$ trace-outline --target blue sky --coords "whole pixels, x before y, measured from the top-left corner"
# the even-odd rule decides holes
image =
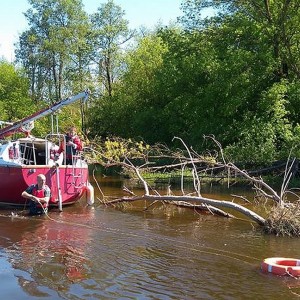
[[[151,28],[160,22],[163,24],[168,25],[170,21],[175,21],[177,17],[181,15],[180,6],[182,0],[114,0],[115,3],[120,6],[126,13],[125,17],[129,22],[129,26],[132,28],[137,28],[143,26]],[[0,57],[5,57],[8,61],[12,61],[14,57],[14,47],[13,45],[18,39],[19,34],[27,29],[27,22],[23,14],[30,7],[27,0],[5,0],[5,6],[2,2],[0,13]],[[107,0],[82,0],[85,11],[90,14],[95,12],[100,5],[107,2]]]

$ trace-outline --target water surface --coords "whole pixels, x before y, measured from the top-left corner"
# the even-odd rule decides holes
[[[87,207],[83,198],[78,204],[63,209],[61,213],[55,210],[49,211],[49,217],[28,217],[25,211],[4,209],[0,211],[0,273],[3,299],[288,299],[299,299],[300,291],[300,281],[294,278],[274,276],[260,272],[260,263],[264,258],[278,256],[299,258],[300,239],[294,238],[287,238],[264,235],[259,230],[255,230],[256,225],[240,220],[232,220],[195,212],[191,210],[156,204],[147,211],[143,211],[144,203],[116,208],[106,207],[96,200],[94,207]],[[103,193],[115,196],[121,193],[122,182],[107,178],[100,181]],[[225,198],[229,195],[219,194],[213,197]],[[97,196],[101,196],[95,185]]]

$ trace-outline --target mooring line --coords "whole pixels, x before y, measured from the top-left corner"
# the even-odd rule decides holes
[[[224,250],[197,244],[190,243],[183,241],[170,238],[166,237],[160,238],[146,237],[154,241],[158,239],[165,241],[168,241],[180,248],[187,249],[197,252],[205,253],[217,256],[221,256],[225,257],[244,262],[245,263],[252,264],[246,259],[256,261],[260,261],[260,259],[246,255],[232,252],[227,250]],[[130,232],[123,232],[119,230],[121,229],[115,228],[103,227],[99,227],[87,224],[70,221],[62,220],[58,220],[51,217],[47,211],[45,215],[49,220],[56,223],[68,225],[73,226],[77,226],[106,232],[113,233],[125,236],[129,236],[138,238],[143,239],[145,236],[137,234]],[[8,216],[0,214],[0,217],[5,217],[25,219],[29,219],[33,217],[30,217],[15,215],[12,211],[12,215]],[[35,218],[35,221],[40,221],[45,220],[42,218]],[[196,246],[202,249],[197,249],[195,246]]]

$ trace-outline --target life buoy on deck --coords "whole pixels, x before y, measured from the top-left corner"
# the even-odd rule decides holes
[[[86,200],[88,205],[93,205],[94,203],[94,189],[92,185],[88,182],[86,188]]]
[[[300,276],[300,259],[286,258],[278,257],[274,257],[272,258],[268,258],[264,259],[261,265],[261,268],[263,272],[271,273],[277,275],[290,275],[296,277]]]

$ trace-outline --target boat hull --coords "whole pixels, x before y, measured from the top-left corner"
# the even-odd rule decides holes
[[[71,165],[55,166],[48,166],[36,165],[32,166],[2,165],[0,168],[0,205],[11,206],[26,206],[28,203],[28,199],[23,198],[21,194],[28,186],[37,182],[37,175],[42,174],[46,175],[46,183],[49,187],[51,191],[51,196],[49,204],[51,206],[58,206],[60,198],[61,199],[62,205],[71,204],[77,201],[83,194],[86,190],[86,187],[88,183],[88,167],[76,167]]]

